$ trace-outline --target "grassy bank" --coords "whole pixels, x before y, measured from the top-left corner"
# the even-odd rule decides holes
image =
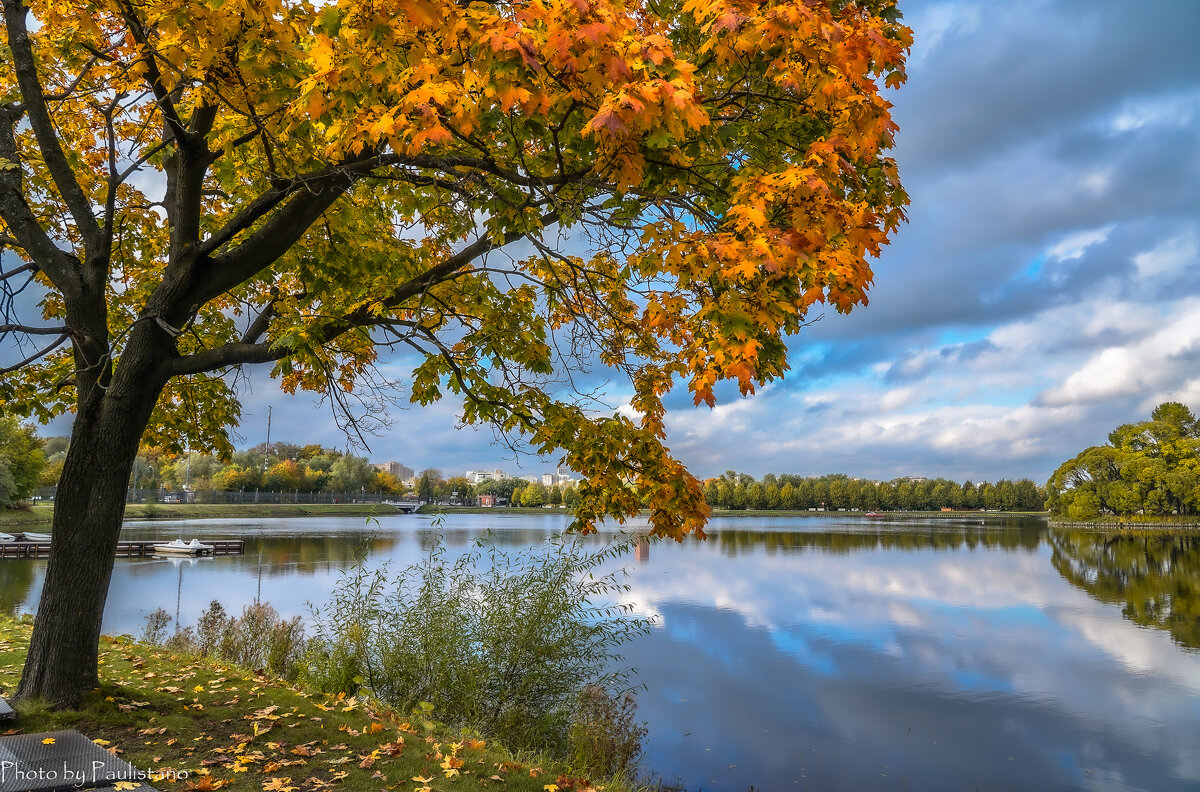
[[[18,529],[40,525],[48,525],[52,518],[53,510],[52,506],[37,505],[26,509],[0,509],[0,533],[7,528]]]
[[[1129,515],[1120,517],[1114,516],[1099,516],[1083,520],[1074,520],[1060,516],[1054,516],[1049,523],[1057,527],[1074,528],[1093,528],[1105,530],[1130,529],[1136,530],[1145,529],[1191,529],[1200,528],[1200,521],[1194,516],[1180,517],[1174,516]]]
[[[219,518],[311,517],[332,516],[383,516],[399,514],[395,508],[373,504],[135,504],[127,504],[125,515],[127,520],[165,520]],[[10,509],[0,510],[0,531],[9,528],[31,527],[35,525],[49,525],[53,515],[53,505],[36,505],[29,509]]]
[[[425,504],[418,508],[417,513],[422,514],[476,514],[509,515],[571,514],[570,508],[558,507],[545,508],[539,507],[509,507],[505,506],[495,507],[449,506]]]
[[[288,792],[328,789],[358,791],[396,789],[426,792],[483,788],[541,792],[551,783],[564,792],[590,790],[592,785],[532,756],[514,756],[489,740],[447,731],[422,715],[394,713],[361,699],[321,696],[241,669],[181,655],[121,638],[104,637],[100,647],[101,687],[86,697],[79,711],[53,712],[41,708],[19,707],[15,734],[75,728],[151,775],[158,790],[272,790]],[[0,690],[11,692],[19,677],[32,624],[0,618]],[[608,785],[609,792],[620,792],[620,785]]]

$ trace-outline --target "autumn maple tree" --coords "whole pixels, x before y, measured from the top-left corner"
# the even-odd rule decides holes
[[[562,459],[583,476],[576,525],[585,529],[604,515],[628,516],[647,502],[654,532],[675,537],[701,529],[707,513],[700,486],[665,448],[663,395],[678,384],[711,406],[719,381],[734,380],[743,395],[786,371],[786,335],[799,330],[816,302],[844,311],[864,302],[874,257],[902,219],[906,197],[888,153],[896,130],[881,88],[900,84],[910,36],[891,0],[534,0],[458,2],[451,0],[223,0],[4,0],[5,35],[0,76],[0,201],[6,408],[43,419],[73,410],[72,440],[57,493],[51,555],[19,696],[69,705],[97,682],[97,642],[130,469],[139,445],[229,449],[224,429],[239,418],[235,374],[249,364],[268,364],[286,387],[352,393],[373,382],[380,348],[402,346],[421,357],[406,383],[413,402],[458,398],[466,424],[490,423]],[[631,410],[615,411],[573,396],[561,374],[585,359],[628,379]],[[36,320],[20,309],[40,294]]]

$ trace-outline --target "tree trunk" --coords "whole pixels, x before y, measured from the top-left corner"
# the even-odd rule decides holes
[[[129,476],[145,428],[163,385],[156,377],[117,377],[107,392],[79,410],[73,426],[71,440],[55,499],[51,550],[29,650],[15,700],[43,700],[58,708],[74,708],[82,696],[98,685],[98,648],[103,612],[122,523]],[[138,382],[136,386],[120,387],[120,380]]]

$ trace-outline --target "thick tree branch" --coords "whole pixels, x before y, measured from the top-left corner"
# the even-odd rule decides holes
[[[232,343],[174,359],[169,365],[168,370],[172,376],[196,374],[244,364],[273,362],[281,359],[289,354],[290,350],[283,346],[275,347],[266,342],[249,344],[243,343]]]
[[[257,343],[267,331],[269,327],[271,319],[276,315],[276,303],[273,298],[253,321],[244,333],[241,339],[241,343],[246,344],[250,344]]]
[[[39,269],[35,264],[29,263],[16,268],[8,272],[0,272],[0,281],[4,281],[23,273],[28,272],[35,272]]]
[[[201,305],[252,277],[273,263],[284,254],[307,232],[309,228],[353,183],[354,175],[345,171],[336,171],[315,182],[305,182],[303,191],[295,192],[290,199],[237,246],[222,254],[209,258],[200,259],[192,286],[185,300],[190,305]],[[255,211],[268,212],[267,204],[277,204],[284,196],[275,196],[273,191],[261,206],[252,207]]]
[[[15,126],[22,114],[10,105],[0,105],[0,165],[5,165],[0,170],[0,215],[16,238],[18,244],[35,262],[34,266],[44,272],[68,300],[82,293],[82,283],[78,269],[79,262],[75,257],[57,247],[34,215],[26,199],[24,191],[20,155],[15,144]],[[5,275],[5,279],[23,270],[19,269]]]
[[[4,0],[5,18],[13,65],[27,114],[48,171],[82,235],[88,251],[98,251],[101,231],[89,200],[80,185],[61,146],[46,104],[26,25],[27,9],[20,0]]]

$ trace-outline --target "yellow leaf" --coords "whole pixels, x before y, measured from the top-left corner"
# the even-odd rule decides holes
[[[57,741],[56,740],[55,738],[44,738],[41,743],[48,745],[53,744]]]

